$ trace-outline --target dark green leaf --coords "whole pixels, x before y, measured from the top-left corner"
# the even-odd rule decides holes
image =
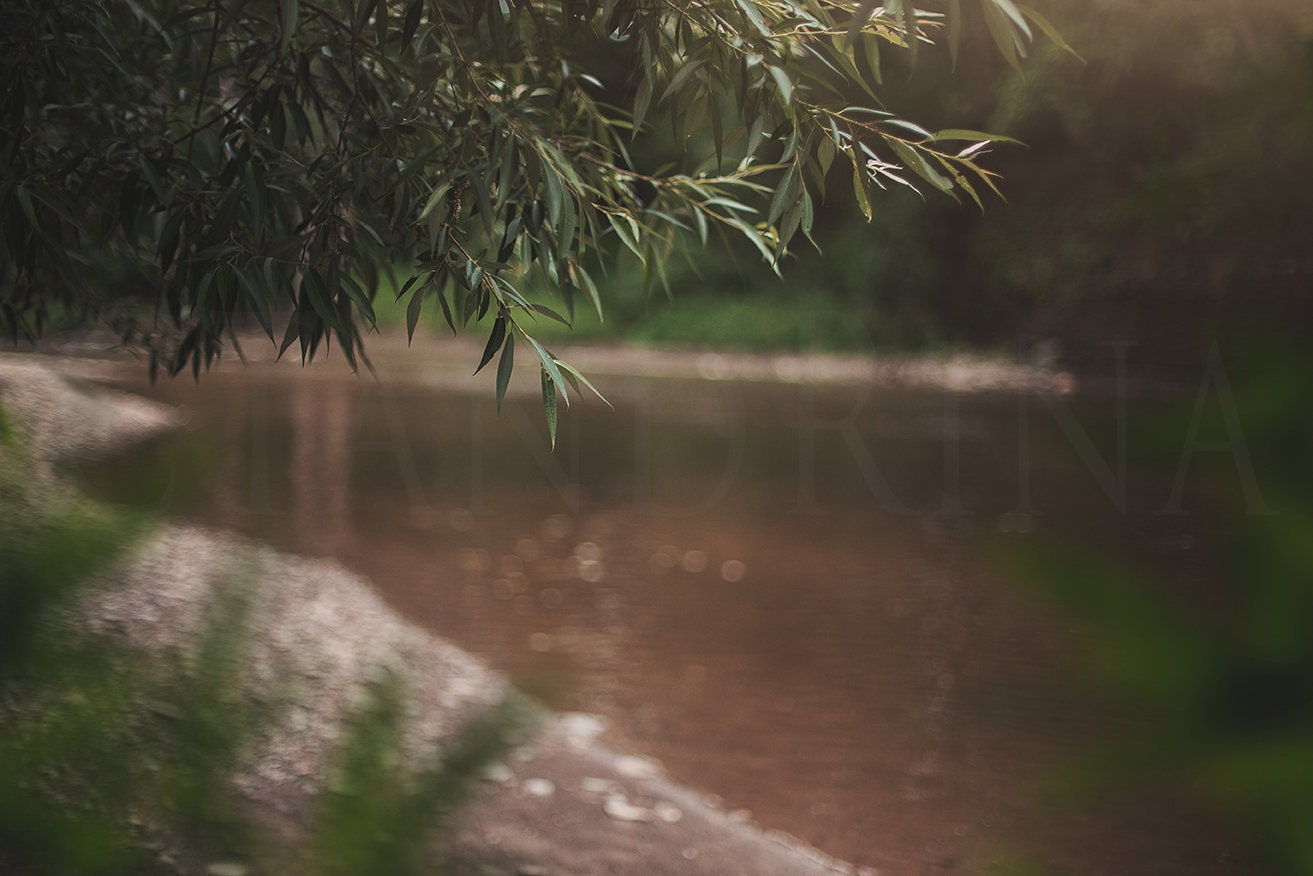
[[[407,321],[408,343],[413,342],[413,337],[421,312],[424,293],[425,289],[421,287],[415,290],[407,307]]]
[[[953,189],[952,181],[935,170],[917,150],[906,142],[892,137],[889,141],[901,161],[911,170],[919,176],[946,193],[951,193]]]
[[[456,334],[456,328],[454,319],[445,294],[443,288],[436,288],[435,293],[441,307],[444,318],[454,337]]]
[[[649,70],[643,76],[639,83],[636,94],[633,112],[633,127],[631,136],[636,137],[649,107],[653,92],[653,75]]]
[[[500,315],[495,319],[493,327],[478,366],[473,374],[477,374],[493,357],[501,347],[507,335],[507,320],[505,315]]]
[[[557,378],[550,375],[545,368],[540,371],[543,405],[550,436],[551,448],[555,450],[557,431]]]
[[[594,395],[609,407],[614,408],[614,407],[581,372],[572,366],[565,362],[557,362],[564,375],[571,379],[572,385],[576,380],[582,382]]]
[[[515,341],[514,332],[508,332],[499,361],[496,379],[496,400],[498,415],[501,412],[504,398],[514,366],[514,351]]]
[[[297,29],[299,17],[299,0],[280,0],[281,11],[279,41],[279,51],[286,51]]]
[[[526,339],[530,342],[539,358],[543,369],[552,379],[560,396],[568,406],[569,400],[564,381],[554,357],[536,340],[525,334]]]
[[[411,42],[418,27],[423,10],[424,0],[412,0],[408,7],[403,23],[401,38],[403,46]]]
[[[791,100],[793,92],[793,83],[788,74],[783,68],[777,66],[771,65],[769,71],[776,84],[782,104],[787,108],[791,108]]]
[[[405,282],[397,294],[396,299],[398,301],[405,296],[406,292],[420,279],[421,275],[419,274],[414,274]]]
[[[676,73],[661,96],[660,101],[664,102],[673,94],[682,88],[685,83],[706,63],[705,59],[697,59],[684,63]]]
[[[949,5],[947,25],[948,41],[952,65],[956,67],[958,58],[962,32],[962,23],[961,0],[949,0]]]
[[[854,12],[849,24],[846,36],[847,41],[850,45],[855,39],[858,33],[863,29],[877,7],[881,5],[881,0],[862,0]]]
[[[539,304],[531,304],[530,309],[534,312],[544,315],[566,326],[570,326],[570,322],[564,317],[547,306]]]

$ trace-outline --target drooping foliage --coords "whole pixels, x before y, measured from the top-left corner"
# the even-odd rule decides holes
[[[725,233],[744,236],[774,264],[798,235],[808,235],[832,165],[849,168],[857,203],[869,219],[876,190],[895,182],[979,199],[992,177],[978,162],[991,138],[970,130],[929,131],[879,109],[881,51],[915,49],[942,31],[952,46],[963,12],[954,0],[931,12],[904,0],[550,0],[109,0],[17,0],[0,8],[0,252],[0,324],[13,335],[37,335],[52,316],[109,318],[129,342],[149,349],[152,373],[209,366],[237,325],[259,325],[283,352],[296,345],[305,359],[333,339],[354,368],[373,317],[372,298],[379,271],[402,265],[411,327],[424,307],[440,308],[451,328],[492,317],[483,367],[500,350],[499,401],[521,342],[541,369],[548,416],[580,376],[531,337],[532,318],[569,319],[578,298],[601,310],[603,294],[593,255],[619,245],[634,251],[658,278],[673,250]],[[979,10],[1005,57],[1015,63],[1044,19],[1009,0],[980,0]],[[642,128],[661,125],[708,148],[678,167],[643,168],[631,158],[629,144]],[[558,310],[527,301],[516,285],[532,269],[562,293]]]

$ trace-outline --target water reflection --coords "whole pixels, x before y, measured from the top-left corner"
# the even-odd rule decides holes
[[[563,420],[557,453],[549,454],[537,403],[515,395],[498,421],[490,395],[454,393],[420,370],[372,382],[331,370],[260,367],[212,375],[198,388],[176,382],[156,392],[194,407],[199,428],[190,440],[211,442],[217,473],[197,501],[179,502],[176,511],[254,534],[290,550],[333,556],[372,578],[390,601],[411,618],[479,653],[556,706],[605,714],[619,743],[662,760],[676,776],[840,857],[885,873],[982,872],[1011,844],[1072,873],[1236,873],[1224,835],[1167,796],[1078,817],[1039,803],[1046,775],[1072,751],[1126,719],[1069,683],[1082,640],[1068,622],[1007,585],[986,562],[988,537],[998,531],[1078,532],[1095,543],[1139,545],[1163,561],[1180,562],[1183,520],[1154,514],[1171,485],[1161,475],[1132,479],[1118,465],[1117,432],[1094,425],[1116,410],[999,393],[972,395],[848,386],[616,379],[604,386],[616,410],[580,400]]]

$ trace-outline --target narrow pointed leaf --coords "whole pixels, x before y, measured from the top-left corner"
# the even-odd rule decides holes
[[[869,198],[866,189],[861,166],[857,164],[854,168],[853,183],[854,192],[858,205],[867,221],[870,222],[872,218],[872,211]]]
[[[571,326],[570,321],[560,314],[547,306],[539,304],[531,304],[529,308],[532,312],[539,313],[568,327]]]
[[[543,369],[552,379],[562,399],[568,406],[569,399],[564,380],[554,357],[536,340],[526,334],[526,339],[530,342],[539,358]]]
[[[1083,62],[1085,59],[1070,46],[1050,21],[1032,7],[1018,4],[1016,8],[1024,15],[1026,19],[1035,24],[1046,37],[1058,46]]]
[[[847,42],[850,46],[858,34],[870,19],[875,9],[881,4],[881,0],[863,0],[854,13],[849,25],[846,37]]]
[[[631,139],[637,136],[651,101],[653,86],[652,76],[650,73],[642,78],[637,89],[633,113],[633,125]]]
[[[659,101],[663,102],[682,87],[705,62],[705,59],[698,59],[684,64],[676,73],[661,96]]]
[[[413,342],[413,336],[421,313],[424,290],[422,287],[414,292],[407,307],[407,321],[408,343]]]
[[[581,382],[586,387],[604,403],[614,410],[614,406],[599,391],[579,370],[565,362],[558,362],[559,366],[566,375]]]
[[[496,319],[483,353],[479,364],[474,373],[479,373],[488,363],[501,347],[507,333],[507,321],[505,315],[499,315]]]
[[[514,365],[514,348],[515,344],[514,331],[507,334],[498,365],[496,380],[496,402],[498,414],[500,415],[504,399]]]
[[[778,88],[781,100],[786,107],[790,104],[793,91],[793,83],[788,74],[783,68],[771,65],[768,69]]]
[[[545,368],[540,371],[543,403],[546,420],[548,426],[552,451],[555,449],[557,433],[557,394],[555,378],[549,375]]]
[[[951,61],[955,70],[957,64],[962,34],[961,5],[959,0],[949,0],[949,5],[947,27],[947,34]]]
[[[280,41],[279,51],[286,51],[297,28],[299,13],[299,0],[281,0]]]

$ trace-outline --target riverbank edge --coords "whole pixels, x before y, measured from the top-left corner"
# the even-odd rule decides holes
[[[598,383],[598,378],[643,378],[801,384],[827,386],[908,387],[963,392],[1073,393],[1086,387],[1086,381],[1048,361],[1024,362],[979,352],[833,354],[776,352],[745,352],[603,343],[564,343],[551,352]],[[470,376],[484,349],[485,340],[468,331],[455,336],[419,329],[412,342],[403,331],[389,330],[366,337],[364,352],[392,365],[386,376],[415,380],[423,368],[422,381],[469,392],[486,392],[488,382]],[[144,376],[147,365],[108,331],[91,331],[45,339],[29,350],[64,363],[63,367],[91,376],[110,364],[138,363]],[[236,344],[219,362],[218,368],[267,365],[281,359],[266,335],[249,331],[236,334]],[[329,345],[315,360],[333,371],[349,368],[341,355]],[[522,381],[521,392],[538,391],[536,379]],[[290,365],[298,359],[294,348],[281,358]],[[532,371],[528,363],[517,370]]]
[[[109,635],[162,661],[186,661],[216,597],[238,567],[250,578],[253,600],[242,691],[257,702],[279,701],[278,715],[262,726],[258,743],[232,779],[253,823],[282,848],[295,847],[308,834],[318,800],[328,786],[336,741],[370,685],[382,670],[396,675],[407,692],[405,744],[415,763],[428,762],[510,691],[505,681],[463,650],[405,621],[382,602],[368,582],[333,562],[286,555],[230,533],[162,523],[119,568],[105,574],[77,609],[77,623],[86,633]],[[764,832],[667,778],[659,764],[610,750],[597,742],[601,721],[591,716],[551,715],[487,779],[458,818],[444,848],[451,873],[487,876],[646,874],[800,876],[863,873],[781,834]],[[36,489],[51,495],[71,489],[63,473],[88,457],[108,456],[165,433],[181,423],[176,410],[77,378],[99,375],[93,361],[73,362],[44,355],[1,353],[0,396],[10,425],[30,452]]]

